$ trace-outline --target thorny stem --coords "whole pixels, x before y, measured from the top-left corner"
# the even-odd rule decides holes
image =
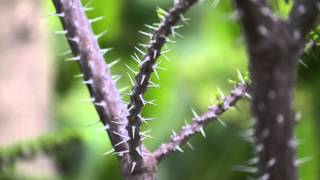
[[[127,121],[126,117],[127,115],[127,111],[125,106],[122,102],[118,91],[116,85],[109,72],[107,64],[105,63],[96,38],[91,29],[91,25],[85,14],[85,11],[79,0],[52,0],[63,26],[65,33],[74,56],[72,59],[78,62],[81,70],[84,75],[84,81],[89,90],[92,101],[95,105],[96,110],[99,116],[100,120],[104,125],[107,131],[115,152],[119,152],[118,155],[121,161],[122,173],[125,175],[129,173],[131,166],[129,157],[127,153],[119,153],[122,152],[127,152],[129,148],[127,141],[124,137],[128,137],[126,128]],[[122,141],[124,143],[117,144]]]
[[[153,67],[158,57],[161,56],[161,50],[164,45],[166,41],[168,36],[172,33],[172,29],[176,24],[183,16],[183,15],[191,6],[197,2],[197,0],[179,0],[174,6],[168,13],[162,22],[152,36],[150,48],[148,50],[141,63],[140,71],[138,73],[135,78],[136,83],[132,89],[132,93],[130,96],[130,102],[128,106],[129,112],[128,120],[129,122],[127,129],[131,140],[129,141],[130,147],[130,152],[131,158],[139,164],[141,163],[142,159],[141,155],[137,152],[137,148],[141,150],[141,138],[139,133],[140,131],[141,119],[138,117],[144,104],[143,98],[149,84],[149,80],[151,75],[154,70]]]
[[[107,131],[114,149],[120,160],[123,176],[128,180],[136,180],[141,179],[156,180],[156,165],[165,157],[180,148],[191,136],[202,131],[206,124],[215,120],[238,101],[247,91],[248,84],[239,84],[219,105],[210,107],[208,111],[202,115],[194,118],[192,123],[183,127],[179,133],[174,135],[168,143],[163,144],[152,154],[143,146],[140,136],[140,129],[141,121],[139,115],[144,104],[143,96],[148,87],[150,78],[156,61],[161,54],[161,50],[176,23],[182,18],[182,14],[186,12],[198,0],[179,0],[168,13],[151,38],[151,44],[141,63],[140,70],[135,78],[136,83],[132,89],[131,100],[128,106],[129,112],[121,100],[119,92],[104,60],[96,38],[92,32],[90,22],[86,17],[85,12],[79,0],[52,0],[63,25],[68,42],[74,55],[71,59],[79,62],[80,68],[84,75],[84,81],[88,88],[93,102],[101,120]],[[252,79],[252,85],[250,85],[253,94],[252,111],[257,122],[255,126],[255,134],[256,152],[259,159],[258,166],[258,175],[259,179],[282,180],[297,180],[295,158],[294,123],[294,115],[292,102],[297,60],[303,47],[304,37],[312,28],[318,13],[319,1],[313,0],[296,0],[288,21],[281,20],[272,13],[268,7],[266,0],[234,0],[237,5],[246,36],[250,58],[250,71]]]
[[[235,105],[246,93],[248,86],[247,84],[239,84],[233,89],[229,95],[224,98],[220,104],[213,106],[209,107],[209,110],[200,116],[194,118],[191,124],[185,125],[179,133],[175,134],[171,137],[170,141],[166,143],[161,145],[153,154],[156,159],[160,162],[164,157],[166,157],[173,152],[177,150],[182,151],[180,147],[184,144],[194,135],[202,131],[203,131],[204,126],[211,122],[213,122],[219,118],[219,116]]]

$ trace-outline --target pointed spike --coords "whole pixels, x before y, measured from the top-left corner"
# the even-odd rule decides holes
[[[112,48],[104,48],[106,49],[101,49],[100,52],[103,56],[104,55],[108,53],[114,49]]]
[[[200,131],[203,137],[206,138],[206,135],[202,126],[200,127]]]
[[[195,149],[189,141],[186,142],[186,143],[190,149],[194,150]]]
[[[95,36],[95,37],[97,40],[103,36],[109,31],[107,30],[106,30],[102,32]]]
[[[103,156],[108,155],[116,151],[112,148],[112,149],[102,154]]]
[[[179,151],[183,153],[184,152],[182,148],[181,148],[178,144],[175,148]]]
[[[136,149],[136,153],[137,151],[139,155],[143,158],[144,157],[140,149],[138,148],[140,147],[136,147],[135,151]]]
[[[218,121],[222,126],[227,127],[226,123],[224,122],[219,118],[217,118]]]
[[[135,84],[129,73],[127,71],[127,74],[132,85],[133,87]]]
[[[119,156],[123,156],[125,153],[129,153],[129,150],[125,150],[121,151],[112,153],[115,154]]]
[[[125,87],[118,90],[120,91],[118,92],[122,93],[128,89],[128,86]]]
[[[131,173],[133,173],[134,170],[137,163],[135,162],[133,162],[132,165],[131,169]]]
[[[89,20],[90,24],[92,24],[99,21],[103,20],[105,17],[103,16],[99,16],[101,17],[94,18]]]
[[[142,75],[142,78],[140,84],[141,86],[143,84],[146,76],[144,75]]]
[[[65,61],[79,61],[81,58],[79,54],[78,56],[74,57],[67,58]]]
[[[183,22],[187,25],[189,25],[188,20],[189,22],[190,18],[186,18],[181,14],[180,13],[180,17]]]
[[[144,106],[145,104],[145,100],[143,99],[143,95],[141,94],[140,93],[139,97],[141,101],[143,104]]]
[[[108,107],[107,106],[106,102],[104,101],[102,101],[98,103],[93,103],[97,106],[100,106],[104,108]]]
[[[216,8],[218,5],[220,1],[221,0],[214,0],[211,5],[213,8]]]
[[[127,139],[128,137],[128,136],[121,134],[115,131],[113,131],[111,132],[119,136],[120,137]]]
[[[128,69],[136,75],[138,73],[132,69],[129,65],[125,64],[124,64]]]
[[[96,129],[96,131],[104,131],[109,129],[110,128],[108,124],[106,124],[101,128]]]
[[[160,85],[157,84],[149,80],[149,85],[147,86],[151,87],[160,88]]]
[[[240,79],[241,83],[245,84],[245,81],[239,69],[237,69],[238,77]]]
[[[172,44],[176,43],[176,41],[169,39],[171,38],[166,37],[165,36],[166,42],[170,43],[174,43]]]
[[[131,127],[132,131],[132,137],[134,140],[135,136],[135,131],[136,127],[134,126]]]
[[[111,68],[115,65],[120,61],[120,58],[117,59],[108,64],[108,67]]]
[[[78,74],[77,74],[72,77],[74,78],[83,78],[84,76],[84,74],[82,73]]]
[[[62,30],[58,31],[55,31],[52,33],[57,34],[61,34],[65,35],[69,32],[66,30]]]
[[[158,73],[155,67],[153,66],[152,68],[157,79],[160,80],[160,78]]]
[[[153,34],[142,31],[139,31],[139,33],[148,37],[151,39],[153,35]]]
[[[225,96],[221,89],[217,87],[217,90],[223,100],[225,97]]]
[[[134,57],[132,54],[131,57],[132,59],[140,65],[141,65],[141,61],[142,62],[136,53],[134,53]]]
[[[301,158],[296,160],[295,161],[294,163],[296,167],[300,165],[308,162],[312,160],[314,158],[310,157],[303,157],[305,158]]]
[[[83,81],[82,82],[82,83],[87,84],[93,84],[95,82],[91,79]]]
[[[145,27],[146,27],[152,30],[157,30],[158,28],[154,26],[146,24],[145,23]]]
[[[123,77],[120,75],[115,75],[113,77],[112,75],[112,79],[116,82],[118,81]]]
[[[52,13],[46,16],[44,16],[45,18],[48,17],[64,17],[65,15],[65,13],[63,12],[59,13]]]
[[[66,50],[68,51],[63,52],[58,55],[58,56],[62,57],[60,56],[65,56],[72,53],[72,51],[70,50]]]
[[[173,136],[176,136],[177,135],[174,129],[172,129]]]
[[[237,165],[232,168],[236,171],[250,173],[257,173],[257,168],[255,167],[245,166],[241,165]]]
[[[150,48],[150,44],[146,44],[141,43],[137,44],[143,48]]]
[[[94,8],[92,7],[85,7],[82,9],[86,12],[88,12],[94,10]]]
[[[127,124],[122,122],[116,121],[111,121],[112,123],[120,125],[127,125]]]
[[[144,52],[140,49],[138,47],[134,47],[135,51],[136,50],[144,56],[145,54],[145,52]]]
[[[130,140],[130,138],[127,138],[114,145],[114,147],[118,146]]]
[[[252,100],[252,96],[248,93],[246,91],[245,95],[248,99]]]
[[[301,59],[299,59],[299,63],[303,65],[306,69],[309,69],[309,66]]]
[[[195,118],[199,118],[199,116],[193,108],[191,108],[192,113]]]
[[[159,51],[155,50],[153,52],[153,59],[156,59],[158,54],[158,52]]]
[[[95,98],[94,97],[89,99],[83,100],[81,100],[81,102],[88,103],[88,102],[91,103],[95,102]]]

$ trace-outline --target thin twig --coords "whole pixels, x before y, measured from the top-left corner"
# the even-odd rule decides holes
[[[175,134],[171,137],[170,141],[166,143],[161,145],[153,154],[158,161],[159,162],[165,157],[177,150],[181,150],[180,146],[186,143],[188,139],[189,139],[194,135],[200,132],[203,133],[204,126],[213,121],[218,120],[219,116],[236,104],[238,100],[245,96],[248,86],[247,84],[239,84],[232,90],[230,94],[223,99],[221,103],[215,106],[209,107],[209,111],[206,112],[200,116],[195,116],[191,124],[185,125],[179,133]]]

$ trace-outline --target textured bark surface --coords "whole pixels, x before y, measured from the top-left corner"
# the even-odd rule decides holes
[[[257,175],[259,179],[266,180],[294,180],[298,179],[297,172],[296,147],[297,143],[294,135],[295,117],[293,104],[295,83],[296,79],[297,63],[304,44],[304,37],[311,29],[315,22],[318,12],[316,5],[317,0],[296,1],[288,21],[281,20],[271,12],[265,0],[259,1],[254,1],[234,0],[238,9],[245,34],[248,48],[250,72],[252,81],[251,90],[253,96],[252,107],[251,106],[254,122],[255,153],[258,160],[258,170]]]
[[[62,33],[66,35],[74,57],[70,59],[79,63],[82,72],[84,76],[84,82],[88,87],[92,101],[95,106],[101,121],[103,123],[108,134],[114,150],[120,161],[121,170],[124,178],[129,180],[142,179],[149,179],[151,180],[156,178],[156,160],[151,156],[144,158],[141,164],[137,167],[136,162],[132,161],[129,155],[128,134],[126,130],[128,112],[120,97],[120,94],[110,73],[108,66],[104,61],[103,55],[96,38],[91,29],[91,22],[87,19],[84,8],[79,0],[53,0],[54,5],[62,23],[64,30]]]
[[[132,88],[132,94],[130,94],[130,102],[128,106],[129,113],[128,120],[129,122],[127,128],[131,140],[129,141],[130,145],[130,154],[132,159],[139,164],[141,164],[142,158],[136,149],[141,149],[142,140],[139,133],[142,122],[139,114],[141,113],[143,107],[146,103],[144,101],[144,95],[150,83],[149,79],[154,71],[156,71],[157,65],[155,64],[158,58],[162,55],[161,50],[171,34],[173,34],[176,24],[183,18],[183,14],[193,5],[199,0],[179,0],[174,3],[173,8],[169,10],[160,24],[156,29],[151,39],[150,46],[147,51],[140,63],[140,69],[135,77],[136,83]],[[135,134],[135,136],[132,135]]]
[[[232,106],[246,93],[247,85],[243,82],[217,105],[210,107],[209,111],[198,117],[194,118],[192,123],[183,127],[179,133],[172,136],[168,143],[164,144],[152,154],[145,148],[141,140],[140,127],[142,120],[139,114],[144,105],[150,103],[143,99],[149,84],[149,79],[155,68],[157,58],[161,55],[161,50],[173,30],[174,26],[180,19],[184,19],[183,15],[197,0],[176,0],[173,7],[168,13],[161,10],[164,15],[159,26],[150,28],[156,31],[152,34],[142,32],[151,38],[150,45],[146,53],[138,50],[144,56],[142,60],[136,57],[141,69],[136,74],[129,105],[126,107],[120,98],[120,94],[105,62],[96,38],[91,29],[91,21],[87,19],[84,8],[79,0],[52,0],[57,10],[57,15],[60,19],[65,30],[61,32],[67,38],[74,57],[69,59],[77,61],[83,74],[84,80],[101,121],[104,125],[108,134],[114,150],[120,161],[121,169],[124,179],[129,180],[156,180],[156,168],[160,160],[172,152],[178,150],[182,151],[179,146],[185,143],[193,135],[200,132],[204,135],[203,126],[212,121]],[[250,60],[250,70],[252,81],[251,89],[253,94],[252,111],[255,121],[255,139],[256,155],[258,159],[258,178],[262,180],[297,180],[296,165],[296,142],[294,138],[294,127],[295,123],[293,105],[292,106],[297,64],[304,41],[304,37],[310,30],[316,18],[318,12],[315,0],[295,1],[293,10],[288,21],[281,20],[273,14],[267,5],[267,0],[235,0],[245,32]]]
[[[272,41],[266,39],[249,47],[250,57],[250,70],[252,81],[252,91],[253,95],[252,110],[255,121],[255,142],[257,157],[259,158],[258,169],[258,177],[268,176],[272,180],[293,180],[297,179],[295,163],[296,157],[295,153],[296,151],[294,135],[294,127],[295,123],[293,105],[294,85],[296,74],[296,70],[299,53],[299,49],[296,43],[293,42],[292,33],[288,29],[286,24],[279,24],[272,34]]]

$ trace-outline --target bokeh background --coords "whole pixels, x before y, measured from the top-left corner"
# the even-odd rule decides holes
[[[75,75],[80,73],[77,63],[63,61],[70,56],[61,54],[69,49],[64,36],[54,34],[54,30],[62,30],[58,18],[49,15],[55,12],[51,1],[33,0],[1,0],[0,5],[0,128],[0,179],[45,179],[114,180],[121,179],[119,165],[115,155],[102,156],[111,148],[106,132],[97,130],[102,127],[92,104],[84,102],[89,96],[87,89]],[[192,118],[191,108],[200,113],[205,112],[208,106],[216,102],[217,92],[221,89],[226,95],[233,86],[228,79],[237,79],[237,70],[245,74],[247,70],[247,57],[243,37],[231,1],[206,1],[194,6],[185,16],[191,20],[178,31],[183,37],[175,37],[176,43],[168,43],[167,46],[171,51],[166,54],[170,59],[160,58],[161,64],[167,71],[159,71],[160,81],[153,74],[152,81],[160,84],[160,88],[149,89],[146,95],[147,100],[155,99],[156,106],[146,106],[143,111],[143,116],[157,118],[142,127],[155,138],[145,140],[147,147],[154,151],[162,142],[167,141],[173,130],[178,131],[184,123]],[[205,128],[207,138],[197,135],[190,140],[194,150],[183,145],[184,153],[175,153],[164,160],[158,170],[160,180],[237,180],[248,179],[252,174],[236,171],[240,165],[246,165],[253,157],[253,148],[249,141],[251,122],[248,100],[243,100],[239,104],[240,111],[231,110],[220,117],[228,126],[223,126],[216,121]],[[128,70],[123,64],[127,64],[137,70],[138,68],[130,56],[135,52],[134,47],[141,43],[148,43],[148,38],[140,34],[139,31],[149,31],[144,25],[159,22],[156,11],[158,7],[167,10],[173,5],[172,0],[90,0],[82,2],[95,9],[86,13],[91,18],[106,16],[103,20],[93,24],[93,31],[98,34],[108,29],[107,34],[99,39],[99,43],[102,48],[114,48],[105,57],[107,64],[121,57],[121,61],[111,70],[113,74],[121,75],[122,79],[118,81],[118,88],[131,87],[127,74]],[[318,121],[320,104],[320,87],[318,71],[320,70],[319,52],[316,47],[307,52],[301,60],[305,63],[300,66],[295,101],[298,121],[296,131],[296,135],[299,141],[298,156],[304,163],[299,168],[299,175],[302,180],[320,180],[320,121]],[[276,13],[285,18],[291,6],[282,0],[272,0],[272,7]]]

